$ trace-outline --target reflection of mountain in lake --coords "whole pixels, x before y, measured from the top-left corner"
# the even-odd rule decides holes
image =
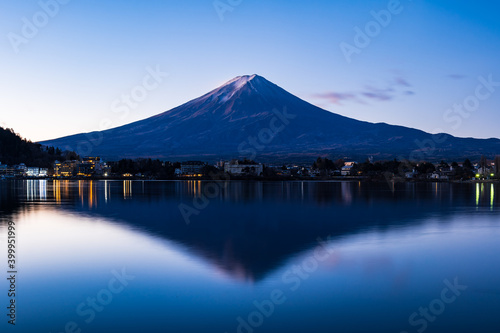
[[[326,239],[329,235],[334,239],[373,229],[383,232],[388,229],[407,226],[435,215],[453,217],[457,212],[455,207],[467,207],[474,212],[478,209],[487,211],[494,210],[500,202],[495,193],[496,185],[486,184],[420,184],[402,183],[391,186],[384,184],[319,182],[244,182],[212,183],[194,181],[185,182],[53,181],[25,181],[21,182],[5,182],[0,185],[1,209],[5,215],[12,215],[18,210],[41,204],[55,204],[67,210],[81,214],[105,217],[178,243],[238,279],[253,280],[262,279],[293,256],[316,245],[318,238]],[[196,210],[197,214],[190,215],[190,224],[186,223],[179,209],[180,202]],[[206,209],[195,205],[194,201],[203,206],[203,194],[209,189],[212,194],[215,187],[220,194],[206,203]],[[17,200],[4,200],[6,193],[16,193]]]

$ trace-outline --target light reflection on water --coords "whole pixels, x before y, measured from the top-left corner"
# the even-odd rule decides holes
[[[499,237],[497,184],[378,184],[326,182],[224,182],[218,183],[218,193],[186,224],[179,210],[180,203],[192,206],[206,195],[207,182],[195,181],[178,182],[30,180],[0,183],[0,207],[2,218],[16,221],[18,227],[21,285],[19,329],[23,332],[61,332],[68,321],[75,321],[84,332],[131,332],[165,329],[178,332],[237,332],[239,324],[256,310],[255,302],[262,305],[276,289],[281,291],[285,300],[259,327],[250,327],[256,332],[304,332],[312,329],[318,332],[418,331],[419,326],[411,326],[408,319],[413,312],[440,296],[444,280],[457,278],[469,287],[425,332],[494,331],[500,326],[496,313],[499,304]],[[113,276],[112,271],[122,269],[135,278],[90,324],[75,311],[78,305],[104,288]],[[333,252],[320,261],[317,247],[323,243]],[[0,226],[0,238],[5,239],[6,227]]]

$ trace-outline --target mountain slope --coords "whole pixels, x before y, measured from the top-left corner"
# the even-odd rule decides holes
[[[477,157],[482,154],[491,155],[500,153],[500,139],[484,140],[457,138],[448,135],[438,136],[414,129],[380,123],[376,124],[351,119],[323,110],[304,101],[258,75],[237,77],[207,94],[161,114],[123,126],[101,132],[75,135],[47,141],[41,143],[76,151],[81,155],[99,155],[109,159],[125,157],[151,157],[178,160],[200,159],[213,160],[224,158],[247,157],[265,161],[274,160],[300,160],[328,154],[333,157],[365,158],[371,156],[382,158],[409,158],[435,160],[445,158]]]

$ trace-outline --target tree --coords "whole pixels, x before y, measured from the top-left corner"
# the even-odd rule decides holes
[[[263,176],[267,178],[276,178],[277,176],[276,171],[272,168],[265,166],[263,168]]]
[[[212,165],[207,164],[201,168],[201,173],[205,176],[211,176],[217,174],[219,171],[219,169]]]
[[[328,175],[330,171],[337,170],[338,170],[336,163],[335,163],[327,158],[323,158],[319,157],[318,158],[313,164],[312,168],[319,171],[322,176],[324,176]]]
[[[80,160],[80,156],[74,152],[72,151],[67,151],[64,157],[66,161]]]
[[[449,168],[449,167],[448,163],[443,160],[442,160],[439,165],[439,168],[442,169]]]
[[[421,174],[427,174],[432,173],[436,171],[434,164],[427,162],[423,162],[425,163],[420,163],[416,168],[417,172]]]
[[[0,161],[5,164],[12,165],[24,163],[28,166],[50,168],[55,160],[60,159],[60,156],[54,154],[54,147],[46,147],[22,138],[12,129],[7,128],[7,129],[0,127]]]
[[[463,168],[468,171],[472,171],[473,170],[473,166],[470,160],[471,159],[467,159],[464,161]]]
[[[343,169],[341,168],[344,167],[345,163],[344,159],[337,159],[339,160],[335,161],[335,165],[336,169],[337,170]]]
[[[470,179],[474,177],[474,173],[473,171],[474,167],[469,159],[466,159],[464,162],[462,167],[457,167],[456,169],[456,173],[455,178],[463,180],[464,179]]]
[[[484,176],[486,173],[487,162],[487,158],[483,155],[482,154],[480,161],[480,169],[481,167],[480,173]]]

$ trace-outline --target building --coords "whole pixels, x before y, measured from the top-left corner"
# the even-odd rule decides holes
[[[111,174],[111,166],[101,161],[101,162],[95,165],[94,174],[98,176],[104,176],[106,177]]]
[[[21,176],[21,177],[26,175],[28,169],[24,163],[20,163],[22,164],[16,165],[14,167],[15,171],[15,175],[17,176]]]
[[[92,177],[94,174],[95,169],[95,165],[94,164],[84,161],[81,163],[77,164],[76,169],[76,175],[80,177]]]
[[[345,162],[344,166],[341,169],[341,175],[344,176],[350,176],[352,173],[353,168],[356,164],[356,162]]]
[[[100,157],[85,157],[76,167],[76,175],[82,177],[91,177],[95,175],[96,173],[96,169],[97,165],[100,165],[101,161]]]
[[[31,177],[41,178],[49,176],[48,175],[48,169],[44,168],[34,167],[28,167],[26,172],[26,176]]]
[[[54,164],[54,176],[57,177],[71,177],[76,175],[76,173],[77,161],[73,160],[74,161],[67,161],[63,162],[55,161]]]
[[[76,175],[82,177],[102,176],[106,176],[111,172],[111,168],[106,163],[102,161],[100,157],[87,157],[82,160],[82,162],[77,165]]]
[[[406,172],[405,174],[405,178],[408,179],[412,179],[416,178],[416,177],[418,174],[419,173],[415,170],[411,171],[413,172]]]
[[[95,165],[96,165],[101,163],[101,158],[99,157],[88,157],[83,160],[83,161],[87,163],[89,163]]]
[[[433,172],[429,177],[430,179],[435,180],[449,180],[450,178],[451,177],[447,174],[436,171],[437,172]]]
[[[80,161],[67,161],[63,162],[55,161],[54,164],[54,177],[70,177],[77,176],[82,177],[103,176],[107,176],[111,171],[111,167],[102,161],[100,157],[88,157]]]
[[[244,163],[240,161],[236,160],[232,160],[232,161],[224,163],[224,171],[232,175],[252,175],[261,176],[263,173],[263,165],[255,163]]]
[[[4,177],[14,177],[15,175],[15,168],[9,166],[0,162],[0,175]]]
[[[205,165],[205,163],[200,161],[190,161],[186,162],[181,163],[181,171],[182,175],[187,176],[201,176],[202,174],[202,170]]]

